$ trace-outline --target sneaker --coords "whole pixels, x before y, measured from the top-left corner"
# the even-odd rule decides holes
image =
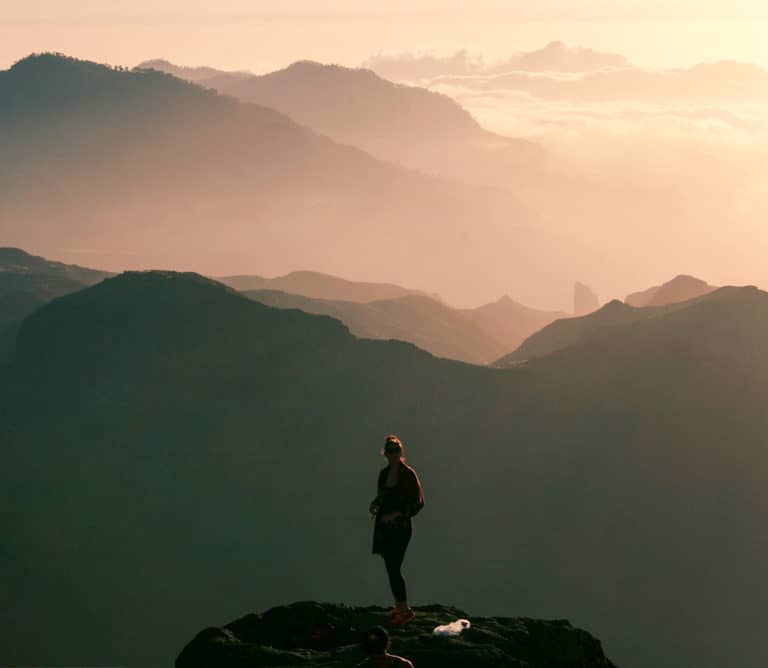
[[[388,625],[393,626],[402,625],[407,623],[411,621],[415,618],[415,613],[412,608],[408,608],[406,611],[396,610],[390,616],[388,620]]]

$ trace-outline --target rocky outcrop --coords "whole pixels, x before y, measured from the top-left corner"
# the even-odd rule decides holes
[[[616,668],[604,654],[600,642],[586,631],[574,627],[566,620],[542,620],[520,617],[474,617],[456,608],[439,605],[416,607],[417,617],[411,624],[391,629],[392,653],[408,658],[418,668],[500,668]],[[383,623],[387,612],[383,607],[358,607],[310,602],[299,602],[270,609],[262,614],[250,614],[224,626],[204,629],[182,650],[176,661],[176,668],[252,668],[271,666],[306,666],[329,667],[354,666],[364,658],[359,642],[369,628]],[[433,628],[460,618],[469,618],[472,625],[457,638],[433,635]]]
[[[595,311],[600,307],[599,299],[595,292],[588,286],[580,282],[576,282],[574,288],[574,314],[578,316],[585,315]]]

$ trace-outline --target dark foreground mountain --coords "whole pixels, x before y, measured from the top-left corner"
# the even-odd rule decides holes
[[[600,642],[584,630],[575,628],[565,620],[540,620],[504,617],[488,618],[474,617],[459,609],[438,605],[416,607],[417,617],[411,624],[393,630],[391,652],[409,659],[420,668],[495,668],[499,667],[554,668],[615,668],[613,663],[605,657]],[[249,614],[224,626],[206,628],[188,643],[176,659],[176,668],[235,668],[286,665],[304,665],[326,668],[357,665],[366,658],[360,645],[369,628],[383,623],[387,610],[376,606],[356,607],[308,602],[273,608],[261,614]],[[434,628],[462,619],[470,618],[470,627],[462,632],[460,637],[446,637],[433,635]]]
[[[426,293],[392,284],[352,281],[319,272],[307,271],[295,271],[286,275],[273,278],[250,275],[223,277],[216,279],[240,291],[267,290],[278,291],[318,299],[365,303],[385,299],[394,299],[408,295],[426,295]],[[429,295],[438,300],[438,295]]]
[[[625,303],[635,307],[658,306],[682,302],[707,294],[717,289],[704,281],[688,275],[680,275],[661,285],[652,287],[646,290],[630,294],[624,299]]]
[[[768,554],[763,509],[768,470],[765,436],[768,431],[768,294],[753,288],[724,288],[675,310],[617,328],[616,335],[566,348],[516,369],[491,369],[439,359],[402,342],[358,340],[334,319],[264,306],[214,282],[190,274],[125,274],[57,299],[30,315],[20,328],[14,362],[0,373],[0,588],[0,655],[8,665],[168,665],[199,628],[291,600],[335,600],[357,605],[390,603],[383,564],[370,554],[371,526],[366,509],[374,492],[382,437],[397,432],[424,485],[427,505],[418,517],[404,567],[412,604],[451,599],[477,615],[569,620],[600,638],[607,654],[620,666],[671,668],[765,664],[764,622],[768,597],[764,574]]]
[[[475,301],[488,292],[502,292],[510,285],[531,285],[547,257],[576,258],[572,244],[537,229],[535,217],[512,193],[451,183],[377,160],[360,150],[340,145],[298,124],[276,111],[221,95],[154,70],[126,71],[55,55],[29,56],[0,74],[0,127],[4,158],[0,167],[0,219],[5,243],[38,248],[57,258],[71,248],[88,251],[91,261],[105,267],[152,266],[195,267],[210,275],[229,275],[255,265],[275,275],[297,265],[411,285],[425,285],[454,300]],[[556,295],[556,288],[531,288],[525,299],[548,302]],[[425,270],[424,258],[437,256],[441,259]]]
[[[395,299],[379,300],[363,304],[351,302],[314,299],[273,290],[245,291],[248,297],[267,305],[278,308],[296,308],[308,313],[327,315],[337,318],[347,326],[352,334],[358,337],[376,339],[396,339],[409,342],[437,356],[478,364],[486,364],[498,358],[502,352],[513,348],[515,344],[505,345],[498,342],[461,312],[426,296],[410,295]]]

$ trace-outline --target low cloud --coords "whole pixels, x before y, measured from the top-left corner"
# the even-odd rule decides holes
[[[368,59],[362,66],[377,72],[380,76],[395,81],[420,82],[442,76],[493,75],[514,70],[526,71],[571,72],[595,71],[604,68],[629,67],[630,63],[624,57],[617,54],[605,53],[582,47],[569,47],[562,42],[557,41],[550,43],[541,49],[527,52],[521,52],[500,61],[487,63],[482,55],[461,50],[446,56],[439,56],[433,53],[419,53],[409,52],[393,54],[380,53]]]
[[[715,102],[721,100],[733,100],[768,103],[768,71],[758,66],[730,61],[702,64],[686,69],[660,70],[647,70],[631,67],[605,69],[580,73],[546,72],[512,70],[501,73],[466,73],[459,75],[440,75],[422,83],[431,88],[449,86],[478,91],[515,91],[527,93],[539,99],[590,102],[608,102],[618,100],[636,100],[686,103],[697,102]]]

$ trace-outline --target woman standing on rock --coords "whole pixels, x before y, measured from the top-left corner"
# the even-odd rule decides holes
[[[378,474],[377,495],[370,507],[370,511],[375,517],[372,553],[383,556],[395,604],[390,613],[388,623],[392,625],[401,624],[411,621],[415,615],[414,611],[408,606],[406,586],[400,570],[408,544],[412,534],[412,518],[420,511],[424,504],[423,494],[421,484],[415,470],[405,463],[403,444],[397,436],[391,435],[386,437],[383,453],[389,464]]]

